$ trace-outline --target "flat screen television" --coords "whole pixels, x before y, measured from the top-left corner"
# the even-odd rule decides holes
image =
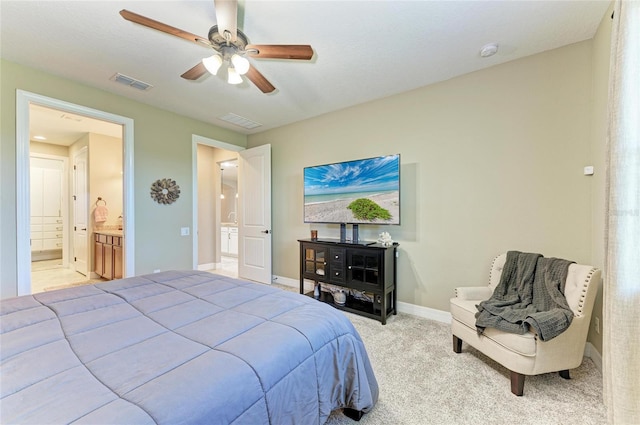
[[[304,167],[304,223],[369,224],[400,225],[400,154],[390,155],[314,166]]]

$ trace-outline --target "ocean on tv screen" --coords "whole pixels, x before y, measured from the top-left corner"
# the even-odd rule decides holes
[[[400,167],[399,154],[309,167],[304,169],[304,221],[312,223],[392,224],[400,224]]]

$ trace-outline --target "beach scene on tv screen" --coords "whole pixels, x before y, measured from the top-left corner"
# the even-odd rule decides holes
[[[304,221],[320,223],[380,224],[400,224],[399,155],[391,155],[373,158],[304,168]]]

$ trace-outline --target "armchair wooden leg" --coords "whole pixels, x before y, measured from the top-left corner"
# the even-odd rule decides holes
[[[525,375],[512,371],[510,371],[511,387],[511,392],[517,396],[523,396],[523,391],[525,379]]]
[[[461,339],[454,335],[453,336],[453,351],[456,353],[461,353],[462,341]]]
[[[570,376],[569,370],[563,370],[559,371],[559,374],[562,378],[567,379],[571,379]]]

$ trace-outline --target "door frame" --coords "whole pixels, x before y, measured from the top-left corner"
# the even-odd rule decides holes
[[[29,106],[31,103],[55,109],[121,125],[123,129],[123,211],[125,219],[123,223],[124,236],[124,277],[134,276],[135,272],[134,179],[134,121],[130,118],[102,111],[18,89],[16,93],[16,219],[17,295],[31,294],[30,215],[30,186],[29,170],[30,136],[29,132],[30,116]]]
[[[192,186],[193,190],[192,205],[192,210],[193,214],[192,219],[193,224],[192,251],[192,266],[193,270],[198,270],[198,187],[197,146],[198,144],[229,151],[238,152],[246,149],[243,147],[193,134],[192,137]],[[241,197],[242,193],[238,195]]]
[[[77,166],[79,162],[77,157],[82,157],[85,162],[84,181],[81,181],[84,188],[89,188],[89,145],[82,147],[74,153],[72,158],[73,172],[72,185],[73,205],[71,217],[72,224],[69,229],[71,234],[71,238],[73,250],[73,270],[84,275],[88,278],[92,277],[91,263],[90,258],[91,249],[93,244],[89,237],[90,233],[92,229],[89,225],[90,214],[89,213],[89,203],[88,194],[86,190],[84,195],[79,198],[85,202],[78,207],[78,181],[78,171]],[[85,246],[84,251],[85,251],[83,259],[86,265],[86,269],[78,272],[77,261],[77,239],[83,239]],[[78,211],[81,211],[85,226],[83,238],[76,238],[78,219]]]

